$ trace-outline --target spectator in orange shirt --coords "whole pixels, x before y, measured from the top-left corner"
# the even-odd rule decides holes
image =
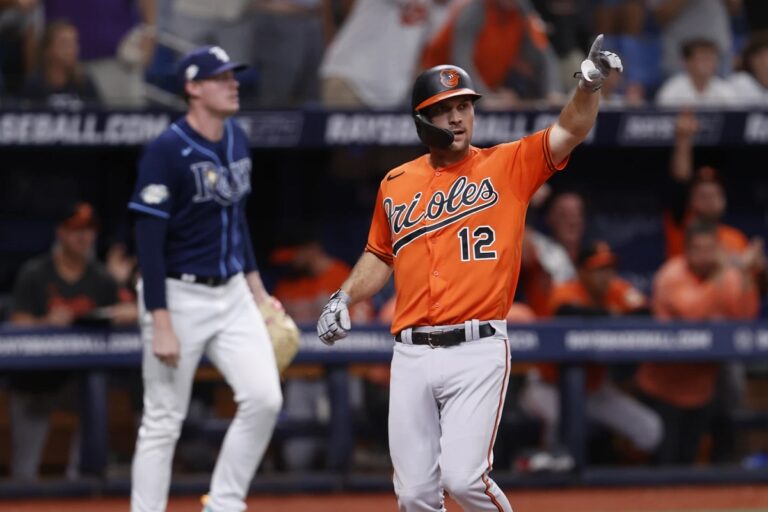
[[[749,241],[742,231],[721,222],[727,206],[726,195],[723,185],[713,168],[706,166],[701,167],[694,172],[694,139],[699,127],[695,114],[688,111],[680,113],[677,119],[675,141],[670,164],[670,172],[671,182],[667,190],[664,223],[668,257],[676,256],[684,252],[684,232],[687,225],[694,221],[699,220],[716,224],[718,238],[722,247],[737,260],[736,256],[748,251],[762,250],[761,241],[757,240]]]
[[[310,229],[295,227],[286,228],[286,241],[270,255],[271,262],[283,268],[283,276],[277,281],[273,294],[283,305],[286,312],[300,325],[314,323],[328,299],[341,285],[349,275],[351,269],[346,263],[331,256]],[[304,366],[286,371],[286,380],[284,392],[286,413],[290,418],[300,420],[321,420],[326,419],[318,412],[327,410],[329,406],[322,369],[318,366]],[[316,438],[293,438],[283,443],[283,459],[290,470],[305,470],[318,466],[323,444]],[[368,323],[372,317],[372,308],[368,302],[362,302],[349,309],[355,323]],[[354,379],[351,385],[363,385],[358,379]]]
[[[755,318],[758,310],[758,294],[749,270],[731,265],[725,256],[725,251],[719,242],[717,225],[711,222],[696,222],[687,226],[685,234],[685,253],[668,260],[657,273],[653,285],[652,307],[654,315],[661,320],[681,320],[702,321]],[[647,403],[657,411],[663,419],[665,436],[656,454],[658,462],[664,464],[692,463],[697,456],[701,438],[707,430],[711,417],[715,386],[722,365],[714,363],[643,363],[638,370],[635,383],[645,396]]]
[[[578,277],[555,287],[550,300],[550,316],[609,317],[644,314],[649,312],[645,297],[630,284],[616,275],[616,257],[605,242],[595,242],[584,248],[578,256]],[[608,377],[606,369],[603,365],[588,365],[586,375],[587,400],[586,405],[588,418],[629,439],[637,450],[651,453],[662,440],[662,426],[660,418],[651,410],[615,386]],[[529,373],[525,388],[521,395],[521,406],[527,413],[542,420],[545,426],[544,443],[547,450],[555,447],[559,421],[558,369],[555,364],[542,364]]]
[[[503,109],[519,106],[523,100],[547,100],[554,104],[562,104],[565,100],[559,75],[557,58],[547,39],[544,24],[528,0],[473,0],[462,4],[455,9],[443,27],[426,47],[421,63],[425,69],[450,62],[463,68],[473,77],[477,92],[483,94],[482,107],[489,109]]]
[[[288,314],[299,324],[314,322],[329,296],[334,293],[348,276],[351,270],[348,264],[329,255],[320,242],[310,235],[300,234],[298,241],[290,242],[274,251],[271,256],[272,263],[282,266],[286,269],[284,276],[278,280],[273,295],[280,300]],[[371,310],[369,304],[363,303],[362,307],[352,310],[353,320],[364,323],[371,319]]]
[[[523,303],[513,302],[506,316],[506,320],[508,324],[526,324],[534,322],[536,319],[536,315],[531,307]]]
[[[677,119],[675,144],[672,153],[670,169],[670,184],[667,190],[664,223],[668,257],[684,253],[684,231],[687,225],[698,220],[715,224],[719,243],[729,263],[747,269],[752,276],[761,293],[765,293],[768,288],[768,269],[766,265],[762,239],[756,237],[749,241],[743,232],[722,222],[726,207],[726,193],[715,169],[705,166],[694,171],[694,151],[695,135],[699,128],[698,120],[692,112],[681,112]],[[745,383],[744,363],[732,362],[724,367],[718,389],[717,409],[720,413],[739,404]],[[723,454],[716,450],[716,458]]]

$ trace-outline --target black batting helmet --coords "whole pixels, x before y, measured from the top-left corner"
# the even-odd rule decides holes
[[[446,148],[452,144],[454,137],[450,130],[439,128],[430,122],[420,111],[443,100],[458,96],[471,96],[474,101],[482,96],[475,92],[471,78],[462,68],[452,65],[439,65],[424,71],[416,78],[412,92],[412,110],[419,137],[425,145],[433,147]]]

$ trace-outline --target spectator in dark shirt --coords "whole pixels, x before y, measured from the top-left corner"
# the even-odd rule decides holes
[[[61,19],[66,19],[76,27],[81,37],[81,58],[84,68],[93,80],[102,102],[112,107],[141,107],[145,105],[147,92],[144,81],[144,72],[154,53],[155,45],[155,29],[157,5],[155,0],[41,0],[45,24]]]
[[[79,323],[103,320],[121,324],[135,321],[135,315],[129,306],[118,305],[117,286],[104,267],[92,259],[95,244],[97,223],[91,205],[79,202],[71,213],[57,226],[55,243],[51,252],[28,262],[22,268],[15,283],[10,321],[15,326],[67,327]],[[12,476],[17,479],[34,480],[37,476],[49,425],[49,416],[55,407],[72,399],[76,382],[72,373],[64,371],[50,371],[43,373],[14,375],[10,383],[10,406],[12,454]],[[68,474],[72,475],[76,470],[77,457],[71,452]],[[76,440],[72,445],[76,448],[80,444]]]
[[[79,35],[75,26],[66,21],[58,20],[48,25],[43,35],[39,70],[28,79],[24,89],[24,96],[36,103],[40,103],[52,108],[61,109],[79,109],[85,105],[98,102],[97,93],[91,81],[81,68],[79,61]]]

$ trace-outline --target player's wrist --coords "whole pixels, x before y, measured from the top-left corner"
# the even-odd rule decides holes
[[[155,329],[169,329],[172,327],[170,315],[169,310],[162,308],[151,310],[152,319]]]
[[[252,294],[257,305],[260,305],[270,300],[270,295],[266,291],[262,289],[263,290],[251,290]]]
[[[578,78],[578,88],[583,91],[589,94],[593,94],[599,91],[603,87],[604,78],[602,77],[595,78],[589,79],[581,72],[574,73],[574,78]]]
[[[251,271],[246,274],[246,280],[257,305],[261,305],[265,301],[270,299],[270,296],[267,292],[264,286],[258,271]]]
[[[341,288],[335,292],[332,296],[332,298],[339,298],[341,302],[348,306],[351,302],[351,298],[349,294]]]

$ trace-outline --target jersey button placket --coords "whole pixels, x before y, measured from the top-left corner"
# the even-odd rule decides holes
[[[434,239],[439,235],[433,232],[428,234],[427,239],[427,250],[429,257],[431,271],[428,280],[429,284],[430,304],[432,311],[437,311],[440,306],[438,300],[437,302],[439,285],[436,281],[438,280],[439,273],[435,268],[437,261],[437,255],[435,252],[435,248],[438,242]]]
[[[427,241],[427,250],[431,271],[429,277],[430,310],[434,313],[430,315],[433,325],[437,323],[434,320],[440,308],[439,297],[439,293],[440,283],[438,283],[439,273],[436,268],[439,255],[436,252],[436,247],[440,245],[437,239],[440,235],[440,230],[428,232],[426,237]],[[428,197],[430,201],[436,192],[442,189],[439,184],[441,180],[437,179],[443,174],[440,170],[435,172],[430,184]],[[436,221],[433,219],[426,222],[429,224]],[[429,200],[426,207],[429,208]]]

